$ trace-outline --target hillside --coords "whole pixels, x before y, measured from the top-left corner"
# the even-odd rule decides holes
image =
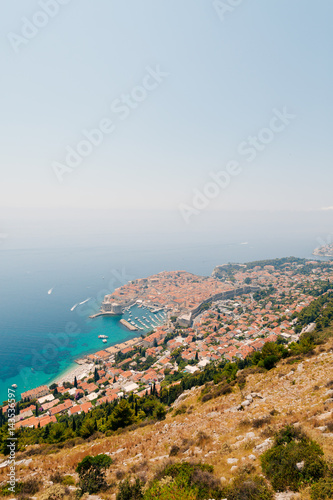
[[[313,355],[283,359],[273,370],[260,372],[259,368],[249,368],[238,372],[239,383],[234,385],[231,393],[214,398],[203,403],[200,399],[202,386],[183,393],[173,405],[165,420],[128,430],[119,431],[108,437],[93,436],[75,447],[66,447],[66,444],[33,446],[16,456],[17,481],[24,481],[33,478],[41,480],[40,490],[30,496],[36,498],[57,498],[44,494],[51,484],[50,476],[56,472],[73,477],[75,482],[78,478],[75,467],[87,455],[109,454],[113,462],[107,473],[108,490],[97,494],[102,498],[109,499],[116,498],[119,481],[127,476],[138,477],[144,481],[150,481],[159,468],[170,461],[201,461],[214,466],[214,475],[226,485],[244,465],[252,464],[260,475],[261,469],[259,458],[262,452],[271,447],[273,434],[288,423],[299,426],[323,448],[326,460],[333,461],[333,402],[330,381],[333,385],[333,343],[330,338],[326,344],[318,346]],[[309,499],[309,488],[305,487],[298,494],[289,497],[276,494],[276,499],[289,498]],[[0,465],[0,480],[3,485],[7,480],[8,469],[4,460]],[[68,498],[75,496],[75,486],[70,484],[66,493]]]

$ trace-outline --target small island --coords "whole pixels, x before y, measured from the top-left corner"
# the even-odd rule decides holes
[[[314,250],[313,255],[324,257],[333,257],[333,244],[328,244],[317,248]]]

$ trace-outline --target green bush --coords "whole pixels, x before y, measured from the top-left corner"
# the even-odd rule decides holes
[[[265,481],[262,477],[256,476],[252,477],[246,474],[239,474],[232,482],[231,484],[227,486],[222,489],[223,497],[229,500],[273,500],[273,492],[270,487]]]
[[[77,465],[76,471],[79,475],[79,484],[81,495],[87,492],[90,494],[95,493],[102,489],[104,489],[108,486],[105,480],[105,470],[112,464],[112,460],[109,456],[104,454],[101,454],[94,457],[89,455],[88,455]]]
[[[213,474],[213,467],[207,464],[182,462],[182,463],[169,464],[156,475],[155,479],[145,493],[144,500],[152,500],[156,498],[161,498],[167,500],[175,499],[183,500],[215,498],[216,500],[222,498],[221,494],[220,481]]]
[[[188,486],[184,486],[180,481],[168,480],[163,480],[160,482],[155,482],[146,492],[144,496],[144,500],[156,500],[157,498],[160,500],[194,500],[198,499],[196,490]]]
[[[15,494],[21,497],[29,497],[35,495],[39,491],[41,486],[41,482],[34,478],[27,480],[23,482],[18,481],[15,486]],[[6,496],[13,495],[13,492],[9,489],[11,485],[7,484],[1,488],[0,492],[2,496]]]
[[[143,483],[137,478],[135,482],[133,483],[128,479],[125,480],[120,483],[118,492],[116,496],[116,500],[139,500],[143,499],[143,493],[142,491]]]
[[[311,490],[311,499],[314,500],[328,500],[333,498],[333,478],[322,478],[316,483],[312,485]]]
[[[323,452],[319,445],[306,436],[306,435],[301,429],[291,426],[287,426],[275,435],[275,445],[263,454],[261,458],[262,469],[275,490],[284,491],[287,489],[297,492],[302,485],[311,483],[317,481],[324,476],[327,470],[327,466],[323,456]],[[297,467],[297,463],[302,463],[303,466]]]
[[[187,406],[184,404],[181,405],[177,408],[175,410],[173,416],[174,417],[178,415],[185,414],[187,411]]]
[[[73,477],[69,475],[65,475],[62,480],[62,484],[66,486],[75,485],[75,481]]]

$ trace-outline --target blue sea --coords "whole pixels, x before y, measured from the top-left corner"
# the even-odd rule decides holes
[[[0,272],[0,401],[6,400],[8,387],[17,383],[19,393],[42,384],[48,384],[74,365],[75,359],[138,335],[143,332],[131,333],[119,323],[119,317],[89,319],[89,315],[98,311],[104,295],[133,279],[147,276],[165,270],[180,269],[202,275],[209,275],[216,265],[231,262],[245,262],[254,260],[287,256],[310,257],[314,248],[319,245],[316,239],[318,232],[314,226],[310,231],[280,230],[277,234],[272,227],[269,232],[266,227],[254,234],[244,229],[231,235],[220,233],[204,237],[195,235],[188,238],[175,235],[162,239],[148,233],[138,242],[134,241],[121,244],[110,242],[96,246],[91,242],[87,245],[67,243],[63,246],[61,241],[41,244],[37,241],[24,246],[16,243],[13,247],[2,245],[0,252],[1,265]],[[137,307],[132,316],[142,317],[146,313]],[[104,345],[98,337],[101,333],[108,336],[108,343]],[[90,299],[72,310],[73,306]]]

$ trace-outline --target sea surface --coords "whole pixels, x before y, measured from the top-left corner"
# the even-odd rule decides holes
[[[160,243],[147,236],[147,240],[137,245],[123,245],[111,244],[96,246],[63,246],[58,242],[57,247],[49,248],[45,245],[34,249],[32,244],[27,248],[0,248],[1,267],[0,272],[0,401],[7,400],[8,387],[15,383],[19,393],[42,384],[48,384],[73,366],[75,359],[138,335],[143,332],[130,332],[119,323],[119,317],[89,319],[89,315],[98,311],[104,295],[133,279],[144,277],[161,271],[182,269],[201,275],[209,275],[216,265],[231,262],[242,262],[293,255],[299,257],[310,257],[314,248],[318,245],[314,234],[310,235],[305,233],[267,238],[265,233],[244,241],[243,237],[216,242],[194,241],[189,243],[173,241]],[[131,317],[146,315],[144,310],[136,307]],[[98,337],[101,333],[108,336],[108,343],[104,345]],[[89,300],[72,310],[73,305]]]

